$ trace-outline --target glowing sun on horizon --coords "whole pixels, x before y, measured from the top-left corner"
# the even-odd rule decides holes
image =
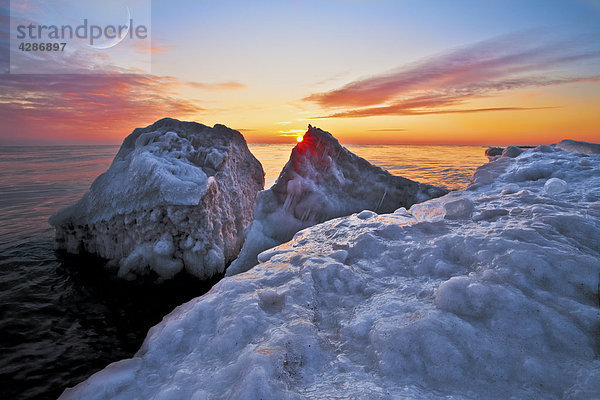
[[[305,130],[297,129],[293,129],[291,130],[285,130],[279,131],[280,135],[285,137],[296,138],[297,142],[300,143],[303,141],[304,135],[306,132]]]

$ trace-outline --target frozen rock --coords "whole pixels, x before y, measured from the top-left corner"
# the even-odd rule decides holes
[[[514,158],[520,155],[523,151],[521,148],[514,146],[508,146],[502,153],[502,157],[507,157]]]
[[[544,152],[547,153],[556,151],[555,147],[550,145],[540,145],[536,147],[535,146],[535,150],[540,152]]]
[[[93,182],[89,191],[79,202],[60,211],[49,220],[55,228],[57,246],[72,253],[90,252],[119,265],[119,276],[129,278],[152,271],[162,278],[169,278],[183,270],[200,278],[206,278],[224,271],[225,265],[236,257],[243,243],[244,231],[253,219],[253,203],[257,193],[264,187],[264,174],[260,164],[249,151],[245,141],[240,133],[219,124],[211,128],[197,123],[163,119],[143,129],[137,129],[125,139],[110,168]]]
[[[489,157],[501,156],[504,150],[503,148],[497,147],[490,147],[485,151],[485,155]]]
[[[600,144],[581,141],[572,140],[566,139],[568,140],[563,140],[555,146],[566,151],[582,153],[589,154],[600,154]]]
[[[363,219],[357,214],[332,220],[300,231],[291,241],[269,251],[260,264],[245,273],[223,279],[210,292],[179,307],[150,330],[140,350],[132,359],[114,364],[63,394],[62,399],[288,399],[600,399],[598,347],[599,312],[597,295],[600,251],[600,212],[591,207],[600,197],[600,155],[526,150],[519,158],[494,161],[494,182],[414,205],[410,210]],[[464,198],[472,203],[473,214],[487,218],[420,220],[411,214],[426,203],[443,214],[448,203]],[[570,185],[559,201],[544,193],[545,179],[528,179],[518,171],[526,165],[534,171],[550,164],[550,175],[561,175]],[[520,188],[502,194],[508,185]],[[593,168],[580,163],[587,158]]]
[[[290,158],[273,187],[260,193],[257,197],[254,210],[255,218],[247,233],[245,244],[239,256],[228,268],[227,275],[233,275],[247,270],[257,264],[257,256],[260,252],[290,240],[295,233],[305,228],[333,218],[367,210],[376,213],[392,212],[400,207],[409,207],[413,204],[448,193],[444,189],[412,181],[389,173],[348,151],[328,132],[310,126],[302,140],[293,150]],[[361,213],[361,217],[365,217],[369,214]]]
[[[485,154],[490,162],[502,156],[504,149],[499,147],[488,147],[490,148],[486,149]]]

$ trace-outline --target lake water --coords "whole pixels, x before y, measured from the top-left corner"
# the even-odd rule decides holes
[[[101,262],[93,257],[69,256],[53,251],[53,231],[46,221],[55,211],[76,201],[84,194],[95,177],[106,170],[118,150],[118,146],[65,146],[61,147],[0,147],[0,381],[0,399],[54,399],[67,387],[72,386],[114,361],[132,356],[140,346],[148,329],[176,306],[209,290],[214,282],[201,282],[185,277],[161,285],[123,282],[103,270]],[[426,146],[380,145],[367,146],[349,145],[348,149],[396,175],[453,189],[461,189],[467,185],[475,168],[486,161],[483,146]],[[289,157],[292,145],[256,144],[249,147],[265,168],[267,188],[272,185]]]

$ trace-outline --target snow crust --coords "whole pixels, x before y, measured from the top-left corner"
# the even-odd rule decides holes
[[[250,152],[241,133],[218,124],[211,128],[194,122],[183,122],[166,118],[142,129],[137,129],[126,138],[108,170],[97,178],[82,199],[51,217],[50,222],[55,228],[57,246],[72,253],[83,251],[96,254],[119,266],[119,275],[128,279],[153,270],[161,279],[170,278],[183,269],[202,279],[224,271],[225,265],[236,257],[243,243],[244,231],[253,218],[253,203],[257,193],[264,188],[264,174],[261,165]]]
[[[245,242],[239,256],[227,269],[227,275],[231,276],[248,270],[257,263],[257,256],[260,252],[288,241],[300,230],[333,218],[347,215],[367,209],[380,213],[391,212],[400,206],[409,207],[415,203],[446,194],[446,190],[393,175],[361,158],[346,149],[329,133],[309,125],[308,131],[292,151],[290,158],[273,187],[260,193],[255,200],[254,219],[247,233]]]
[[[542,145],[512,158],[504,157],[478,168],[470,188],[384,215],[368,210],[299,231],[290,242],[259,254],[260,264],[245,273],[223,279],[208,293],[177,308],[148,332],[145,342],[134,358],[115,363],[62,395],[61,399],[411,399],[600,399],[600,317],[597,293],[600,264],[600,156],[571,153]],[[566,183],[563,191],[546,190],[558,181]]]

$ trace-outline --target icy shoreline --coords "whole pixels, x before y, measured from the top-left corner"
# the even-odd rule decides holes
[[[504,156],[479,168],[469,189],[383,215],[367,211],[329,221],[298,232],[290,242],[260,254],[260,264],[245,273],[221,280],[209,293],[180,306],[150,330],[144,344],[134,358],[114,363],[61,396],[65,399],[224,399],[445,398],[524,398],[572,399],[600,397],[600,370],[598,333],[600,326],[597,292],[600,251],[600,155],[567,152],[551,146],[540,146],[512,158]]]

